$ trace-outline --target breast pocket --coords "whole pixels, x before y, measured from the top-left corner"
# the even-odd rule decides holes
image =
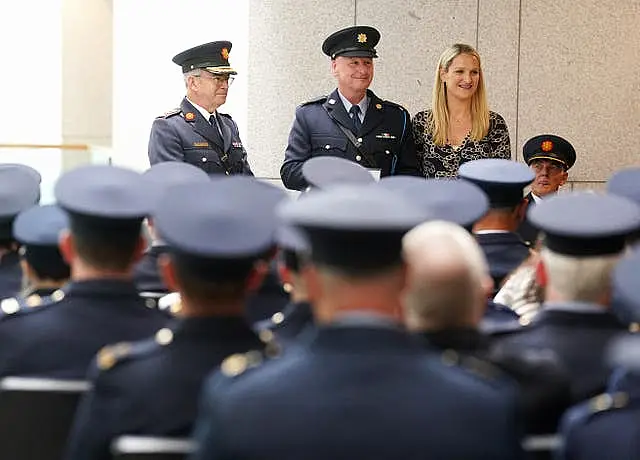
[[[312,137],[311,140],[312,156],[331,156],[346,157],[347,151],[348,140],[345,138],[330,137],[322,136]]]

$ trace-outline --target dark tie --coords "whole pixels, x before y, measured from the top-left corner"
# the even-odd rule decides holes
[[[221,141],[222,139],[221,130],[219,129],[217,117],[216,118],[215,114],[211,114],[209,118],[209,121],[211,125],[219,136],[220,136]]]
[[[350,108],[349,112],[352,116],[353,127],[356,134],[359,132],[362,125],[359,115],[360,113],[360,108],[358,105],[354,105]]]

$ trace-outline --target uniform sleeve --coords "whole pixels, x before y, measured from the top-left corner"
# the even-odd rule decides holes
[[[402,141],[398,163],[395,174],[398,175],[408,175],[417,176],[421,175],[420,169],[419,169],[415,143],[414,144],[413,128],[409,113],[402,107],[403,121],[403,131],[404,135]]]
[[[250,165],[248,161],[248,155],[246,150],[243,146],[242,165],[242,175],[255,176],[251,169]],[[239,129],[235,121],[231,120],[233,124],[233,128],[238,139],[240,139]],[[244,146],[244,143],[241,144]]]
[[[492,117],[490,131],[488,135],[492,148],[492,153],[491,157],[494,158],[511,159],[511,147],[508,129],[505,121],[501,115],[494,113],[495,117]]]
[[[66,451],[65,460],[84,460],[88,459],[99,460],[111,460],[110,444],[114,435],[112,430],[113,424],[113,411],[111,392],[108,386],[103,380],[103,376],[95,368],[90,372],[93,376],[90,380],[92,384],[92,388],[81,400],[75,416]]]
[[[223,441],[224,437],[222,432],[223,425],[217,416],[217,407],[218,392],[220,389],[220,381],[224,378],[217,372],[210,376],[205,383],[201,396],[200,407],[194,430],[193,437],[196,443],[196,450],[189,460],[220,460],[228,458],[224,453]]]
[[[289,135],[288,144],[285,153],[285,158],[280,170],[281,179],[285,187],[294,190],[304,190],[308,185],[302,174],[302,164],[311,157],[311,144],[309,136],[309,132],[304,119],[304,107],[297,107],[295,119]]]
[[[149,161],[151,165],[166,161],[184,161],[184,154],[179,136],[168,120],[164,118],[158,118],[154,120],[151,130],[148,149]]]

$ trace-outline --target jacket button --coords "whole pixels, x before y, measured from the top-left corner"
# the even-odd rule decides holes
[[[356,161],[361,161],[361,157],[362,156],[358,155],[355,157]]]
[[[325,149],[327,149],[327,150],[331,148],[331,147],[328,143],[326,146],[325,144]]]
[[[203,162],[207,162],[207,158],[206,157],[202,157],[201,161]]]
[[[389,150],[385,150],[385,152],[387,155],[391,153],[390,152]]]
[[[362,138],[358,138],[357,141],[360,143],[362,143],[363,139]]]

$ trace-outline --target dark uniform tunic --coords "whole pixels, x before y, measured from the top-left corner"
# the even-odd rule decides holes
[[[371,90],[366,91],[369,101],[363,123],[359,131],[352,134],[361,145],[358,152],[338,125],[354,132],[353,122],[346,110],[336,89],[332,94],[305,103],[297,108],[294,123],[290,133],[284,161],[280,171],[283,183],[288,189],[303,190],[308,186],[302,174],[302,165],[308,159],[317,156],[335,156],[356,162],[365,167],[381,169],[381,176],[402,174],[419,175],[410,118],[406,109],[395,103],[381,100]]]
[[[467,329],[462,328],[428,332],[422,334],[429,344],[442,350],[449,349],[465,355],[472,356],[495,365],[517,381],[521,389],[521,397],[522,411],[526,419],[526,433],[554,433],[561,416],[570,403],[570,395],[569,380],[559,363],[553,357],[536,350],[523,354],[515,354],[508,351],[497,352],[491,345],[489,337],[474,329]]]
[[[147,292],[160,294],[169,292],[160,274],[158,264],[158,260],[161,255],[167,252],[167,247],[162,245],[156,245],[149,248],[144,254],[142,258],[136,265],[133,272],[134,282],[140,292]]]
[[[193,105],[185,98],[179,107],[154,120],[150,135],[148,156],[151,165],[164,161],[184,161],[200,168],[209,174],[236,174],[253,175],[247,159],[247,153],[243,146],[237,125],[228,114],[218,114],[218,121],[222,133],[222,137],[216,127],[211,125]]]
[[[122,341],[140,340],[153,334],[165,324],[168,317],[164,313],[147,307],[132,283],[118,280],[92,280],[72,283],[44,300],[42,305],[21,309],[0,318],[0,375],[27,375],[69,379],[83,379],[92,360],[100,349],[106,345]]]
[[[506,350],[548,349],[554,352],[570,374],[572,398],[573,403],[581,402],[604,391],[610,370],[603,360],[607,346],[612,338],[627,330],[612,313],[606,311],[594,312],[571,311],[556,309],[545,309],[550,304],[545,304],[543,308],[528,326],[510,335],[503,336],[497,343]]]
[[[222,364],[222,373],[216,374],[206,383],[204,400],[194,435],[201,448],[192,458],[199,460],[210,459],[384,459],[403,460],[422,458],[445,459],[520,459],[519,434],[515,405],[515,388],[501,377],[473,374],[451,363],[448,368],[438,356],[428,356],[416,340],[401,330],[389,327],[358,327],[337,325],[318,329],[304,346],[243,374],[253,364],[247,360]]]
[[[263,348],[262,343],[242,318],[228,317],[211,317],[207,318],[188,318],[176,321],[156,333],[155,338],[132,344],[109,347],[101,351],[97,362],[91,372],[93,389],[83,400],[75,420],[67,460],[100,459],[111,460],[110,444],[116,437],[127,434],[186,437],[190,434],[196,415],[200,388],[205,377],[230,355]],[[125,352],[119,352],[123,346],[127,347]]]
[[[505,278],[530,256],[530,252],[529,248],[516,233],[511,233],[498,232],[494,233],[481,233],[475,235],[476,239],[483,251],[489,265],[489,269],[494,282],[495,293],[500,287]]]

